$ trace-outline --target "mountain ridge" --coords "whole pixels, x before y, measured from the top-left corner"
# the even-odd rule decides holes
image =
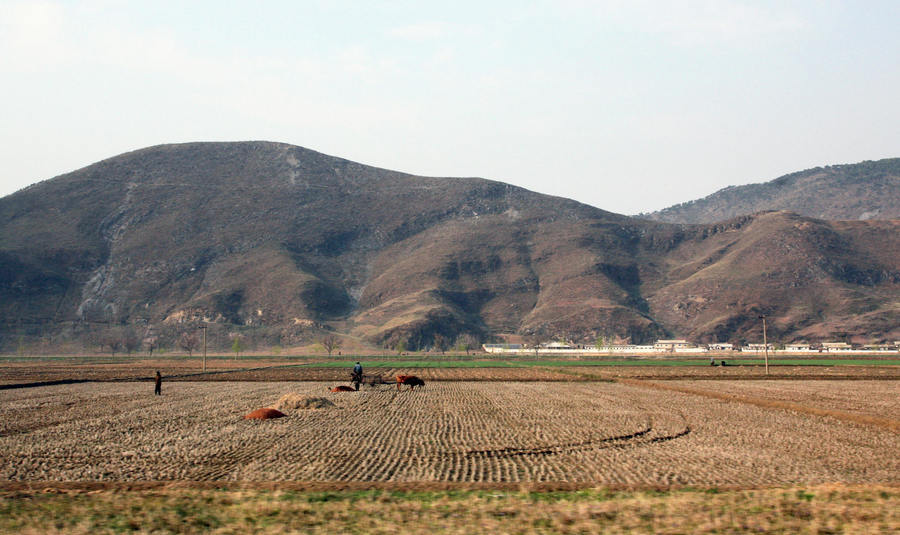
[[[845,337],[900,338],[897,222],[832,223],[783,212],[766,212],[708,225],[673,225],[630,218],[566,199],[539,194],[509,184],[477,178],[422,177],[371,167],[288,144],[265,142],[224,142],[162,145],[124,153],[0,198],[0,323],[0,347],[11,348],[18,339],[54,338],[57,344],[96,343],[97,330],[136,329],[169,340],[208,321],[219,345],[238,333],[262,344],[287,346],[310,342],[327,330],[387,346],[428,347],[438,340],[468,335],[483,340],[507,334],[590,341],[601,337],[639,342],[676,334],[702,341],[718,338],[750,339],[758,334],[758,312],[771,313],[774,331],[786,339],[826,336],[813,327],[823,325]],[[773,251],[766,242],[774,238],[781,245]]]
[[[766,182],[723,188],[705,197],[646,214],[635,216],[661,222],[694,224],[711,223],[742,215],[768,210],[787,210],[819,219],[834,220],[900,219],[900,157],[874,161],[818,167],[788,174]]]

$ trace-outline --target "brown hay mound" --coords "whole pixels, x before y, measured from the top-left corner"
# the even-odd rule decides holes
[[[244,416],[244,419],[269,419],[285,417],[286,415],[278,410],[271,408],[261,408],[251,412]]]
[[[306,396],[291,392],[282,396],[275,405],[275,408],[282,411],[288,410],[309,409],[323,409],[336,406],[335,404],[326,398]]]

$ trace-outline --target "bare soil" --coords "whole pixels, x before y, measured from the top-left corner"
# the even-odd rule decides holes
[[[599,382],[492,382],[436,381],[422,391],[400,392],[389,386],[347,394],[328,394],[328,382],[164,382],[163,397],[153,396],[150,383],[87,383],[0,391],[0,480],[15,482],[78,481],[86,482],[199,481],[219,482],[286,481],[341,485],[379,483],[414,486],[424,484],[518,485],[565,483],[586,486],[761,486],[839,482],[896,484],[900,473],[900,434],[881,427],[778,408],[630,385]],[[273,405],[286,392],[326,397],[336,405],[327,411],[297,411],[277,420],[251,421],[240,418],[254,408]],[[889,382],[871,398],[892,411]],[[855,389],[860,381],[828,381],[830,392]]]
[[[438,368],[367,368],[366,374],[380,375],[389,383],[398,375],[416,375],[427,381],[581,381],[616,380],[624,378],[662,380],[724,380],[769,379],[812,380],[818,379],[841,380],[900,380],[900,366],[771,366],[768,377],[761,366],[743,366],[711,367],[699,361],[697,366],[561,366]],[[200,360],[154,359],[136,359],[132,361],[111,363],[100,360],[79,362],[25,361],[0,363],[0,386],[59,381],[133,381],[152,380],[157,369],[161,371],[165,381],[327,381],[349,384],[351,364],[346,367],[310,367],[309,360],[302,366],[295,360],[278,359],[245,361],[237,360],[208,360],[206,374],[201,373]]]
[[[732,395],[736,400],[749,399],[780,401],[799,404],[808,407],[839,411],[888,419],[900,419],[900,383],[891,381],[857,381],[850,384],[840,381],[771,381],[759,380],[757,381],[674,381],[668,384]]]

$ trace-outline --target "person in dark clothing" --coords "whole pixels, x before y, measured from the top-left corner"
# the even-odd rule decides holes
[[[354,385],[356,390],[359,390],[359,386],[363,379],[363,369],[360,362],[356,362],[351,374],[351,381]]]
[[[160,373],[157,369],[156,373],[155,382],[155,395],[161,395],[161,386],[162,378]]]

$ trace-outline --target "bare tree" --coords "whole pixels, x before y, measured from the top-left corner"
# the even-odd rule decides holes
[[[341,341],[335,336],[330,334],[323,337],[319,342],[328,353],[329,357],[332,355],[333,351],[341,347]]]
[[[99,353],[103,351],[104,341],[104,337],[102,333],[95,331],[86,333],[84,341],[84,348],[86,351]]]
[[[108,348],[112,356],[116,356],[114,355],[121,350],[122,346],[122,340],[118,333],[112,332],[107,332],[101,340],[101,346]]]
[[[144,332],[142,343],[147,350],[149,356],[152,356],[153,351],[159,347],[159,338],[152,324],[149,324]]]
[[[481,350],[481,339],[477,336],[470,333],[464,334],[464,338],[470,351],[476,352]],[[468,350],[467,353],[468,356]]]
[[[129,328],[125,332],[122,338],[122,344],[125,350],[129,355],[140,348],[140,339],[137,333],[133,329]]]
[[[435,333],[433,336],[433,343],[435,348],[443,355],[448,345],[448,339],[440,333]]]
[[[153,351],[159,347],[159,340],[157,336],[154,335],[144,338],[143,343],[148,351],[148,355],[152,356]]]
[[[470,355],[470,351],[476,350],[478,346],[478,339],[472,334],[467,333],[460,335],[457,339],[457,347],[460,349],[465,351],[466,355]]]
[[[199,338],[196,332],[190,331],[182,333],[179,339],[178,343],[181,348],[189,353],[189,356],[192,356],[192,352],[196,349],[199,344]]]

